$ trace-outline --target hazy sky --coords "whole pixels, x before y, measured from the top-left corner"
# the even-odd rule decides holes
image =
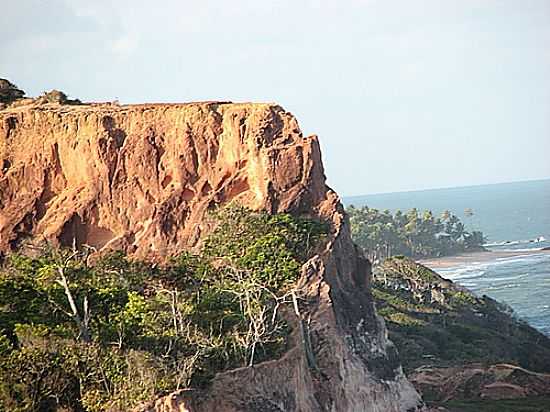
[[[0,77],[7,77],[33,96],[55,87],[83,100],[101,101],[118,99],[121,103],[213,100],[276,101],[299,118],[304,134],[319,134],[329,183],[342,195],[346,195],[475,184],[550,177],[550,0],[349,0],[329,1],[195,0],[191,1],[85,0],[10,0],[2,2],[0,20]]]

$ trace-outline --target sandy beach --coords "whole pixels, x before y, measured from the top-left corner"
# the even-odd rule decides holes
[[[544,254],[550,254],[550,250],[535,250],[529,251],[485,251],[461,254],[460,255],[420,260],[418,262],[432,269],[444,269],[468,264],[481,263],[491,261],[502,258],[508,258]]]

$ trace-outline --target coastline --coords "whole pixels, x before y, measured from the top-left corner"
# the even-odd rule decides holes
[[[512,251],[514,250],[498,251],[490,250],[473,252],[450,256],[417,260],[417,262],[434,270],[441,269],[446,269],[473,263],[482,263],[504,258],[510,258],[527,256],[543,254],[550,255],[550,250],[534,249],[531,251],[524,250]]]

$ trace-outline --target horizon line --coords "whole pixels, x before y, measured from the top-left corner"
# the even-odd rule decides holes
[[[380,192],[368,193],[356,195],[342,195],[340,199],[348,199],[359,198],[367,196],[388,194],[403,193],[421,192],[442,190],[455,189],[477,187],[482,186],[495,185],[499,185],[517,183],[521,183],[543,181],[550,180],[550,177],[543,177],[545,178],[526,179],[500,182],[492,183],[484,183],[468,185],[438,187],[422,189],[411,189],[392,191]]]

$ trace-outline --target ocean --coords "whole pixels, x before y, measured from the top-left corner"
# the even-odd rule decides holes
[[[531,181],[429,190],[348,197],[343,199],[345,205],[368,206],[373,208],[405,211],[414,207],[420,210],[430,209],[437,215],[448,209],[462,219],[468,231],[481,230],[489,240],[485,247],[494,253],[485,253],[472,254],[462,258],[449,258],[433,259],[423,263],[435,270],[442,276],[455,281],[479,295],[487,295],[512,307],[516,315],[544,333],[550,336],[550,253],[541,249],[550,246],[550,180]],[[465,209],[473,210],[473,216],[467,216]]]

